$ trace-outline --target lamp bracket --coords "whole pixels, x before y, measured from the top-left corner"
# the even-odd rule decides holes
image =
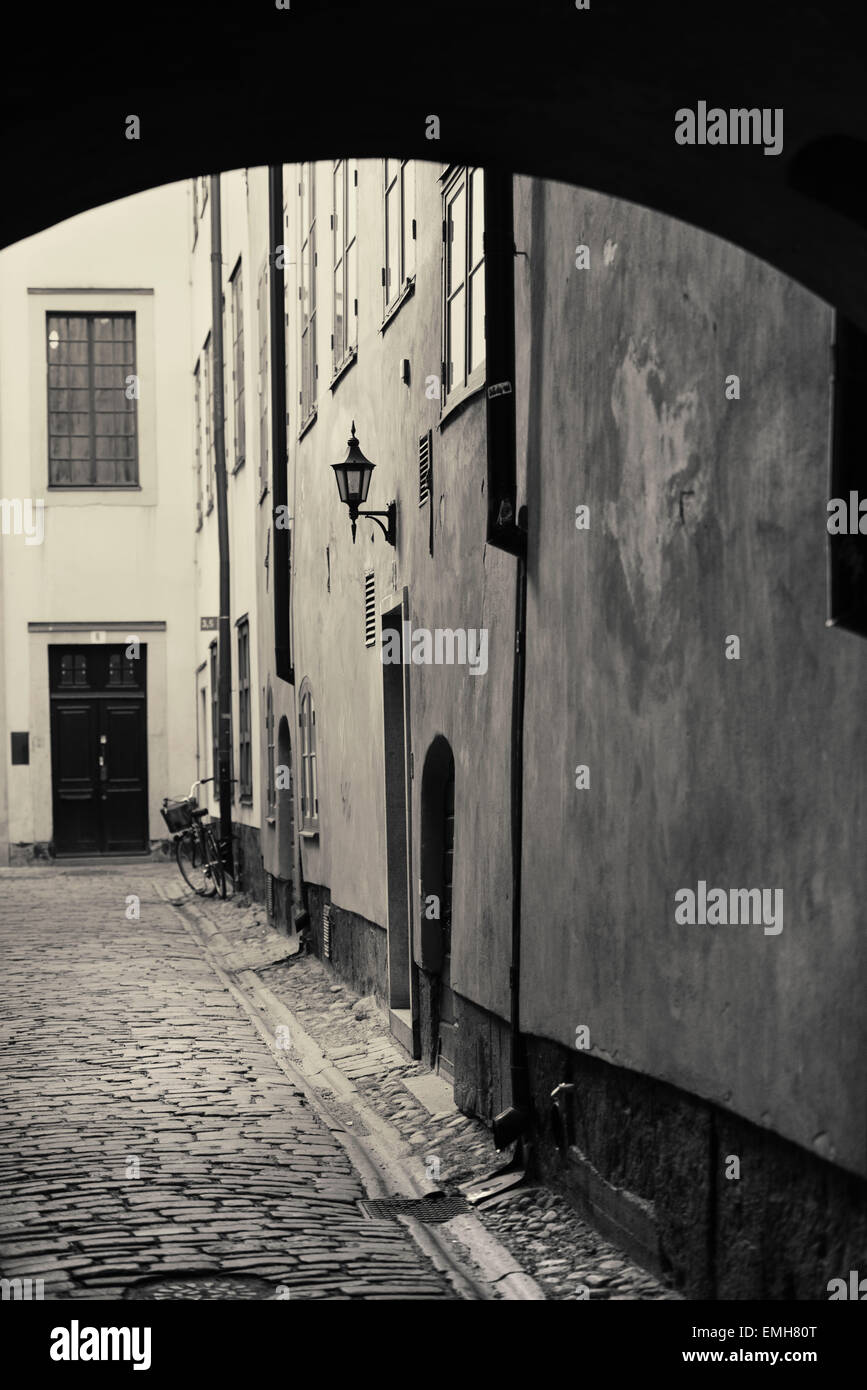
[[[370,518],[375,521],[382,531],[387,542],[392,546],[396,546],[396,516],[397,512],[396,501],[391,501],[385,511],[359,511],[357,516]],[[381,517],[387,517],[387,524],[382,524]]]

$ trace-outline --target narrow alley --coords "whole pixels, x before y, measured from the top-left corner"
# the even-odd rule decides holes
[[[358,1207],[365,1190],[339,1142],[279,1066],[231,994],[222,986],[178,914],[155,890],[169,869],[18,871],[3,874],[0,926],[5,967],[2,990],[4,1124],[2,1134],[2,1271],[5,1277],[43,1279],[45,1299],[118,1298],[140,1280],[166,1280],[166,1297],[229,1297],[226,1275],[245,1276],[254,1298],[448,1298],[457,1296],[398,1222],[367,1218]],[[221,1272],[221,1294],[198,1290],[183,1277]],[[140,899],[139,920],[126,918],[132,895]]]

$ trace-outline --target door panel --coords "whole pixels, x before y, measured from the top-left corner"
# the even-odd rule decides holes
[[[52,787],[55,853],[72,854],[139,852],[148,850],[146,702],[146,648],[141,646],[139,658],[126,658],[124,646],[77,646],[49,648],[51,704]]]
[[[443,961],[440,979],[439,1026],[439,1055],[440,1069],[444,1071],[453,1079],[456,1054],[456,1041],[457,1025],[454,994],[451,987],[450,966],[452,923],[452,892],[455,790],[454,765],[452,760],[444,791],[443,867],[442,876],[443,893],[441,910],[443,942]]]
[[[106,701],[102,703],[101,731],[107,738],[102,746],[105,765],[101,770],[103,837],[106,852],[136,851],[145,847],[145,826],[142,819],[146,815],[144,713],[143,701],[129,701],[123,704]]]
[[[100,826],[97,765],[98,709],[96,702],[80,700],[53,704],[52,751],[54,802],[54,831],[55,849],[59,852],[98,852],[100,848]]]

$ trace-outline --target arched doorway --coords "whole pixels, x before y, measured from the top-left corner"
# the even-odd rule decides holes
[[[450,1081],[454,1080],[458,1026],[451,980],[452,898],[455,826],[455,766],[451,746],[443,736],[437,734],[426,754],[422,778],[421,853],[421,966],[426,975],[425,1003],[422,1020],[422,1036],[432,1066]]]
[[[277,737],[277,765],[275,771],[275,780],[278,878],[282,880],[292,879],[293,857],[294,809],[292,779],[292,755],[289,722],[284,714],[279,721]]]

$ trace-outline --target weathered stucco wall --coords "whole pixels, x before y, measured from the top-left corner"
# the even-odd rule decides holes
[[[452,985],[494,1011],[508,1012],[509,906],[508,758],[513,636],[513,563],[485,547],[485,401],[480,394],[440,426],[439,396],[428,397],[426,379],[440,374],[442,166],[416,165],[416,290],[382,332],[382,160],[359,161],[358,204],[358,360],[331,389],[330,164],[317,167],[317,247],[318,419],[298,443],[298,348],[295,316],[290,331],[290,504],[294,493],[293,553],[296,690],[309,678],[316,705],[321,834],[303,842],[304,879],[328,886],[333,904],[383,927],[387,919],[382,667],[378,648],[364,645],[364,575],[369,566],[375,573],[377,624],[382,600],[407,588],[413,628],[488,628],[488,673],[474,677],[464,665],[413,665],[409,668],[411,737],[413,756],[411,897],[417,927],[421,774],[427,749],[437,733],[447,737],[456,759]],[[364,454],[376,464],[366,507],[382,510],[393,497],[398,503],[398,548],[389,547],[374,523],[360,521],[354,547],[346,508],[340,504],[331,465],[344,459],[353,418]],[[433,428],[434,510],[433,557],[429,552],[429,509],[419,507],[418,441]],[[290,260],[298,262],[297,173],[287,176]],[[288,303],[297,306],[297,266],[287,260]],[[410,362],[410,383],[400,379],[403,359]]]
[[[867,733],[862,716],[867,646],[824,625],[832,311],[806,291],[733,247],[639,208],[559,185],[518,181],[516,232],[519,321],[519,455],[525,454],[530,512],[526,732],[522,1024],[529,1033],[574,1047],[576,1026],[588,1025],[593,1055],[691,1090],[856,1171],[865,1172],[867,1018],[863,1006],[867,954],[862,905],[867,887],[860,818],[867,777]],[[675,893],[703,881],[710,887],[783,889],[783,931],[771,936],[760,925],[690,926],[675,923]],[[725,399],[728,375],[740,377],[740,400]],[[590,529],[576,530],[575,508],[590,507]],[[578,764],[590,767],[590,789],[575,789]],[[725,659],[729,635],[740,637],[740,660]],[[575,267],[578,244],[590,247],[590,269]]]
[[[174,184],[93,210],[5,250],[0,258],[0,400],[0,497],[45,499],[44,543],[27,546],[21,536],[0,536],[0,561],[4,568],[4,612],[2,677],[5,681],[6,719],[2,758],[9,759],[8,730],[30,730],[31,764],[8,768],[9,840],[27,844],[52,838],[52,811],[46,639],[30,640],[28,622],[108,622],[165,621],[165,634],[143,631],[140,639],[148,644],[148,748],[150,837],[159,840],[166,832],[159,811],[162,796],[187,789],[194,773],[195,708],[191,703],[190,643],[194,620],[190,523],[193,515],[192,403],[186,346],[189,320],[188,244],[190,212],[186,187]],[[132,311],[136,316],[136,372],[139,377],[138,433],[140,490],[48,491],[45,312]],[[89,635],[58,633],[51,641],[89,641]],[[166,234],[154,238],[155,220]]]

